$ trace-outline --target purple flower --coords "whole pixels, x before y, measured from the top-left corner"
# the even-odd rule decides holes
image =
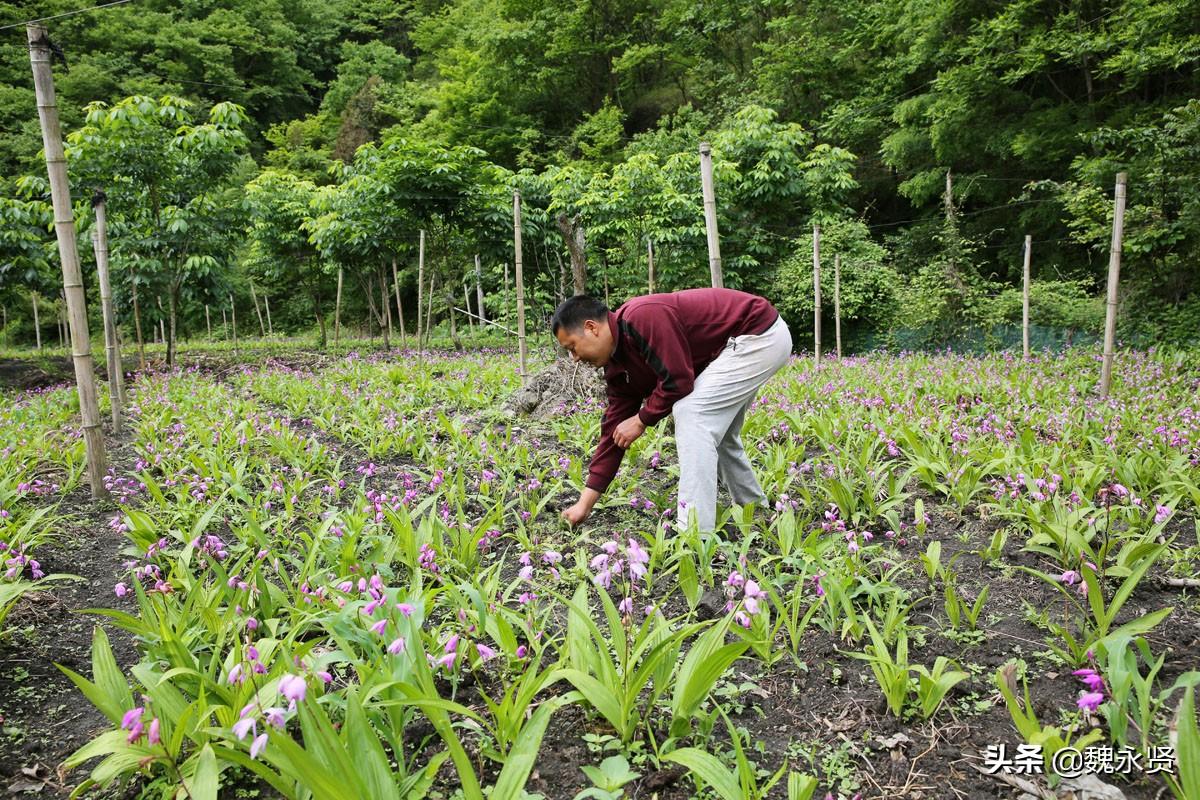
[[[1100,705],[1105,699],[1105,695],[1101,692],[1097,691],[1082,693],[1077,701],[1077,705],[1080,710],[1095,713]]]
[[[284,697],[293,702],[302,702],[305,697],[307,689],[307,685],[305,680],[302,676],[289,674],[282,677],[279,682],[278,686],[278,690]]]
[[[285,710],[278,707],[265,708],[264,715],[266,723],[278,729],[282,729],[285,724]]]
[[[1173,513],[1173,512],[1169,507],[1162,505],[1156,505],[1156,513],[1154,519],[1154,524],[1161,524],[1169,520]]]
[[[253,741],[250,748],[250,754],[251,758],[257,758],[265,747],[268,741],[268,736],[266,732],[261,733]]]
[[[124,713],[121,723],[121,729],[126,730],[131,730],[139,721],[144,712],[144,707],[136,707]]]
[[[1070,585],[1074,585],[1078,581],[1080,577],[1078,572],[1074,570],[1067,570],[1062,573],[1059,578],[1060,582]]]
[[[481,643],[476,643],[476,649],[481,659],[486,661],[494,657],[496,654],[494,649]]]
[[[385,618],[377,622],[370,627],[371,631],[376,634],[382,636],[389,621]]]
[[[396,607],[404,617],[411,617],[414,611],[414,606],[408,603],[398,603]]]
[[[395,655],[406,651],[406,642],[404,637],[398,637],[389,644],[387,650],[389,653]]]
[[[115,595],[119,598],[125,597],[128,593],[128,588],[126,584],[122,582],[120,582],[114,585],[114,591]]]
[[[148,729],[147,738],[148,744],[153,745],[157,745],[161,743],[161,731],[159,718],[155,717],[151,721]]]

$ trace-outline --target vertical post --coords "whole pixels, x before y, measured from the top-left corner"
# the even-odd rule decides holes
[[[1024,239],[1023,270],[1022,330],[1023,358],[1028,361],[1030,355],[1030,295],[1031,273],[1031,235],[1026,235]]]
[[[264,293],[264,305],[266,316],[269,335],[273,335],[273,326],[271,321],[271,317],[269,303],[269,296]]]
[[[93,498],[99,498],[107,495],[103,480],[106,462],[91,352],[82,278],[78,255],[67,171],[50,62],[50,44],[44,26],[31,24],[26,27],[46,163],[51,187],[55,230],[62,264],[63,284],[71,318],[71,349],[76,378],[87,457],[89,478]]]
[[[210,309],[209,304],[205,302],[205,316],[206,320],[207,336],[210,341],[212,340]]]
[[[417,344],[418,348],[422,347],[423,340],[424,327],[422,323],[422,313],[424,306],[424,265],[425,243],[425,230],[420,230],[419,235],[418,268],[417,337]]]
[[[158,308],[160,312],[159,321],[159,327],[160,341],[165,344],[167,342],[165,330],[165,322],[164,317],[165,313],[161,299],[161,295],[156,296]]]
[[[42,348],[38,302],[38,294],[35,290],[31,295],[33,314],[37,350],[40,352]]]
[[[470,314],[471,309],[470,304],[470,293],[467,281],[465,277],[463,282],[464,300],[464,310],[468,312],[467,319],[470,330],[474,331],[475,325],[475,320]]]
[[[517,301],[517,324],[519,348],[519,370],[523,386],[527,382],[527,348],[525,322],[524,289],[522,253],[521,200],[519,190],[514,190],[513,197],[514,251],[514,265]]]
[[[1114,214],[1107,286],[1106,314],[1103,359],[1100,386],[1100,396],[1105,399],[1110,392],[1114,349],[1119,276],[1122,248],[1126,195],[1127,173],[1121,171],[1116,177]]]
[[[821,345],[821,300],[820,277],[820,236],[821,232],[819,224],[813,223],[813,261],[814,317],[813,325],[814,335],[814,344],[815,366],[820,367]]]
[[[234,298],[232,292],[229,296],[231,318],[232,324],[232,336],[235,359],[238,355],[238,343],[236,321],[236,307],[234,303]]]
[[[111,294],[109,271],[106,217],[106,198],[102,192],[96,192],[92,200],[94,208],[96,225],[93,231],[93,243],[96,260],[101,300],[112,420],[114,434],[120,434],[122,413],[124,402],[123,371]]]
[[[653,241],[649,239],[647,241],[648,265],[648,293],[652,294],[656,291],[655,271],[654,258]]]
[[[486,322],[486,311],[484,307],[484,298],[481,281],[481,264],[479,254],[475,254],[475,279],[477,306],[477,312],[481,326]]]
[[[344,268],[339,265],[338,272],[338,278],[335,305],[335,348],[340,344],[340,311],[342,295]]]
[[[253,280],[250,280],[250,286],[252,299],[260,327],[260,336],[265,337],[266,335],[266,330],[263,321],[263,317],[258,303]]]
[[[2,307],[3,319],[2,327],[0,329],[4,331],[4,346],[9,347],[9,337],[7,317],[7,307],[6,305]]]
[[[138,299],[137,276],[135,274],[131,276],[132,296],[132,302],[134,315],[135,329],[139,360],[139,370],[145,370],[144,339],[141,323],[140,312]]]
[[[703,199],[710,267],[711,284],[713,288],[723,288],[723,276],[717,222],[714,180],[710,144],[702,141],[699,146]]]
[[[225,308],[222,306],[222,328],[223,338],[225,341],[229,341],[229,333],[228,316]]]
[[[842,348],[840,318],[840,252],[834,258],[835,281],[834,286],[835,335],[836,354],[840,362],[842,355]]]
[[[384,343],[385,350],[390,349],[391,345],[391,338],[393,327],[390,303],[387,294],[386,275],[381,268],[379,279],[379,284],[381,311],[384,317],[385,325],[383,329]]]
[[[397,319],[400,330],[402,341],[402,347],[407,350],[407,337],[399,286],[397,260],[394,255],[392,258],[392,267],[393,281],[397,312]]]

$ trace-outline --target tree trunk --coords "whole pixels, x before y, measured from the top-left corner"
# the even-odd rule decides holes
[[[519,371],[523,387],[527,380],[527,349],[525,323],[524,290],[522,255],[523,245],[522,240],[521,199],[519,191],[514,191],[513,213],[514,217],[514,265],[517,299],[517,320],[519,360]]]
[[[273,336],[273,326],[271,321],[271,317],[269,303],[269,296],[264,293],[264,306],[266,315],[268,330],[268,334]]]
[[[229,296],[232,331],[232,338],[235,357],[236,359],[238,355],[238,343],[236,321],[236,307],[234,303],[234,297],[231,293]]]
[[[319,346],[323,351],[327,346],[327,335],[326,326],[321,305],[320,289],[313,289],[311,295],[313,302],[313,308],[319,327]]]
[[[586,272],[587,274],[585,231],[578,217],[570,217],[561,213],[556,220],[558,229],[567,247],[570,257],[575,295],[585,294],[586,289]]]
[[[167,347],[167,362],[169,366],[174,366],[175,362],[177,323],[177,318],[179,286],[172,286],[169,292],[169,337]]]
[[[383,268],[381,266],[379,276],[380,307],[382,314],[381,327],[383,334],[383,345],[385,350],[389,350],[390,346],[392,325],[390,306],[387,295],[387,283]]]
[[[97,192],[93,199],[97,227],[93,228],[93,240],[102,310],[113,434],[121,433],[122,413],[124,398],[123,373],[109,278],[106,215],[106,204],[102,193]]]
[[[435,294],[436,276],[431,274],[428,292],[427,294],[428,300],[425,325],[426,344],[428,345],[431,340],[433,304]]]
[[[656,289],[653,241],[648,239],[647,242],[648,266],[648,293],[653,294]]]
[[[374,327],[379,321],[379,316],[375,308],[374,291],[374,277],[368,273],[367,278],[366,295],[368,302],[368,326],[370,334],[370,338],[374,340],[375,331]]]

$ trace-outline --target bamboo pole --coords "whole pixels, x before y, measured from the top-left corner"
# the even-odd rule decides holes
[[[466,309],[470,310],[470,292],[467,280],[465,277],[463,282],[464,300],[464,305]],[[469,328],[473,333],[475,326],[474,315],[468,313],[468,320]]]
[[[1030,301],[1031,267],[1031,235],[1026,235],[1024,240],[1023,269],[1022,329],[1023,357],[1027,361],[1030,357]]]
[[[225,341],[229,341],[229,333],[228,318],[226,310],[223,306],[222,309],[222,328],[223,338]]]
[[[165,313],[161,298],[161,295],[156,296],[157,304],[160,313],[159,320],[159,327],[160,341],[165,344],[167,341],[164,317]]]
[[[399,325],[402,341],[402,347],[407,350],[407,335],[406,331],[398,277],[397,259],[393,255],[392,260],[392,266],[393,282],[396,304],[398,325]]]
[[[1122,250],[1127,178],[1127,173],[1121,171],[1116,177],[1114,204],[1114,213],[1108,276],[1103,358],[1100,386],[1100,396],[1106,399],[1110,391],[1114,351],[1119,275]]]
[[[207,337],[211,342],[212,338],[211,321],[209,304],[205,302],[205,313],[207,333]]]
[[[141,322],[136,274],[132,276],[132,302],[134,315],[135,329],[139,360],[139,369],[144,371],[145,367],[144,340]]]
[[[85,441],[89,479],[93,498],[102,498],[108,494],[103,482],[106,460],[90,345],[85,298],[79,261],[66,163],[57,109],[50,60],[50,44],[44,26],[29,23],[27,34],[46,163],[51,189],[55,228],[62,268],[64,291],[72,318],[71,333],[71,349],[80,404],[83,437]]]
[[[655,269],[654,258],[653,241],[648,238],[647,243],[648,267],[648,293],[652,294],[656,292]]]
[[[273,336],[273,328],[269,304],[269,296],[264,293],[264,307],[266,315],[268,330],[268,334]]]
[[[836,352],[839,362],[842,357],[842,347],[840,317],[840,254],[835,254],[834,261],[834,301],[835,323],[835,338]]]
[[[229,296],[231,320],[232,324],[232,338],[235,357],[236,359],[238,355],[238,343],[236,321],[236,307],[234,303],[234,298],[232,292]]]
[[[422,324],[422,315],[424,295],[424,273],[425,239],[425,231],[420,229],[419,236],[418,270],[417,337],[417,347],[422,348],[424,339],[423,336],[424,328]]]
[[[342,296],[344,268],[339,265],[337,287],[335,305],[335,349],[340,343],[340,312]]]
[[[815,358],[814,365],[819,368],[821,353],[821,300],[820,277],[820,238],[821,232],[819,224],[813,223],[813,272],[814,294],[814,319],[813,323],[814,337],[814,354]]]
[[[479,254],[475,254],[475,280],[478,317],[481,323],[486,323],[487,319],[487,315],[484,302],[484,297],[481,280],[481,263]]]
[[[38,293],[34,290],[31,294],[36,342],[36,346],[39,353],[42,349],[42,345],[39,314],[38,303]]]
[[[109,272],[106,214],[106,200],[102,192],[97,192],[93,198],[96,225],[93,231],[93,240],[100,291],[108,373],[113,433],[118,435],[121,431],[122,413],[124,401],[123,370],[112,301]]]
[[[384,318],[384,325],[383,329],[384,339],[384,349],[387,350],[391,349],[392,323],[391,307],[387,295],[386,277],[381,268],[381,273],[379,277],[379,286],[381,310]]]
[[[521,199],[519,190],[515,190],[513,196],[514,242],[514,265],[517,301],[517,324],[519,348],[519,370],[523,386],[527,382],[527,348],[525,323],[524,286],[522,255]]]
[[[266,330],[263,321],[263,317],[258,303],[253,280],[251,280],[250,285],[252,300],[256,313],[260,328],[260,336],[265,337],[266,335]]]
[[[436,277],[431,271],[427,296],[425,327],[426,346],[428,346],[431,340],[432,322]]]
[[[711,148],[708,142],[701,142],[699,146],[704,211],[705,215],[707,241],[709,256],[711,284],[713,288],[723,288],[723,275],[718,232]]]

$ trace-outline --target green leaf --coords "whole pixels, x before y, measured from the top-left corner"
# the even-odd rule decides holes
[[[192,800],[217,800],[220,783],[218,763],[213,749],[210,744],[205,744],[198,755],[194,773],[191,782],[188,787]]]
[[[540,746],[552,714],[563,706],[575,701],[580,696],[575,691],[543,702],[522,729],[509,753],[489,800],[521,800],[524,794],[524,788],[537,757]]]
[[[710,754],[696,748],[684,748],[662,755],[662,760],[679,764],[692,773],[699,781],[711,788],[724,800],[745,800],[737,779],[718,759]]]

